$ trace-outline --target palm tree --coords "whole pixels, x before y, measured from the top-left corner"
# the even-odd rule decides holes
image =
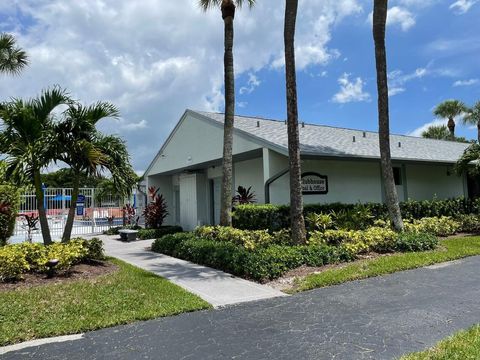
[[[466,112],[467,108],[464,103],[458,100],[446,100],[437,106],[434,110],[434,115],[441,118],[448,119],[447,126],[450,132],[450,137],[453,139],[455,136],[455,128],[456,124],[455,121],[455,117],[459,116]]]
[[[70,99],[66,92],[57,87],[43,91],[41,97],[25,101],[17,99],[1,105],[0,110],[0,117],[3,121],[3,127],[0,137],[0,152],[7,155],[7,176],[19,182],[28,181],[34,185],[39,216],[44,244],[47,245],[52,243],[44,202],[44,197],[41,179],[41,169],[45,167],[55,159],[55,135],[53,129],[53,117],[52,112],[60,105],[69,103]]]
[[[17,75],[22,69],[28,65],[28,57],[25,51],[20,48],[16,46],[15,38],[11,35],[3,32],[0,36],[0,73],[4,73],[8,74]]]
[[[296,77],[295,50],[294,42],[295,38],[296,22],[298,7],[298,0],[286,0],[286,5],[284,31],[285,59],[286,83],[287,107],[287,117],[290,181],[290,210],[292,239],[297,243],[306,243],[306,235],[305,222],[303,212],[303,203],[301,182],[300,143],[299,139],[298,116],[297,90]]]
[[[480,143],[480,101],[478,101],[472,108],[467,110],[467,114],[464,116],[463,121],[466,124],[472,124],[477,126],[477,138],[479,145]]]
[[[431,126],[426,129],[428,130],[423,131],[421,135],[423,138],[434,139],[443,140],[447,140],[451,139],[451,134],[447,126],[445,125],[442,125],[438,126]]]
[[[381,167],[383,180],[385,188],[386,202],[392,224],[396,231],[403,231],[403,223],[398,200],[398,196],[395,185],[391,157],[389,119],[389,104],[387,74],[387,61],[385,39],[388,0],[374,0],[373,23],[373,34],[375,45],[375,50],[378,98],[379,126],[379,142],[381,158]]]
[[[111,173],[115,187],[126,194],[130,193],[136,180],[136,176],[130,164],[129,155],[124,142],[115,136],[104,136],[96,129],[96,125],[100,120],[110,117],[118,118],[119,112],[114,105],[104,102],[99,102],[87,107],[77,104],[71,105],[66,112],[64,121],[57,123],[55,129],[58,147],[57,152],[57,159],[69,165],[74,175],[71,199],[67,220],[62,238],[62,242],[69,242],[71,235],[75,214],[75,209],[79,193],[81,176],[98,176],[105,169]]]
[[[232,220],[231,216],[232,204],[232,179],[233,157],[232,153],[233,147],[233,137],[235,106],[235,81],[233,52],[234,32],[234,20],[236,8],[242,6],[245,1],[251,8],[255,4],[256,0],[199,0],[200,5],[205,11],[213,7],[220,8],[224,25],[224,33],[225,41],[224,45],[225,51],[224,57],[225,95],[225,110],[224,131],[223,154],[223,169],[220,218],[220,224],[223,226],[231,226]]]

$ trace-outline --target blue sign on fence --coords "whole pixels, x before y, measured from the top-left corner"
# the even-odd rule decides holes
[[[84,203],[79,203],[77,202],[76,208],[76,212],[77,216],[82,216],[84,215],[85,205]]]
[[[85,203],[85,195],[80,195],[82,194],[78,195],[77,202],[78,203]]]

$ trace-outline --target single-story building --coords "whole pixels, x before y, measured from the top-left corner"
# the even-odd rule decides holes
[[[167,224],[178,224],[189,230],[203,224],[218,224],[219,218],[223,141],[223,114],[187,110],[163,145],[145,173],[147,185],[158,187],[168,203],[169,213]],[[378,134],[374,132],[300,123],[300,135],[304,196],[304,203],[333,203],[384,202],[384,193],[381,174]],[[234,161],[232,197],[238,186],[252,187],[258,203],[289,204],[288,150],[286,122],[260,118],[236,116],[233,147]],[[395,179],[400,200],[445,199],[472,195],[467,175],[458,176],[454,171],[454,165],[469,145],[464,143],[427,139],[400,135],[391,135],[391,145]]]

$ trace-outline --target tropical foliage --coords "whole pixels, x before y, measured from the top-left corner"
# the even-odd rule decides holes
[[[425,138],[441,140],[451,140],[459,142],[468,142],[467,138],[454,136],[452,140],[451,134],[447,126],[445,125],[440,125],[438,126],[431,126],[426,129],[422,134],[422,137]]]
[[[455,129],[456,125],[455,118],[462,115],[467,112],[467,108],[464,103],[458,100],[446,100],[437,106],[434,110],[434,115],[440,118],[448,119],[447,126],[449,130],[451,139],[454,139],[455,135]]]
[[[5,33],[0,33],[0,73],[4,73],[14,75],[18,75],[28,64],[28,57],[25,51],[18,47],[15,39],[12,35]]]
[[[239,204],[239,205],[256,203],[256,197],[255,193],[251,190],[250,186],[248,189],[242,186],[238,186],[237,190],[235,191],[237,192],[236,196],[234,196],[232,200],[234,204]]]
[[[150,187],[148,190],[150,199],[149,203],[144,210],[145,224],[147,228],[156,229],[161,228],[165,219],[168,215],[167,204],[165,199],[162,194],[158,194],[160,189],[154,187]]]

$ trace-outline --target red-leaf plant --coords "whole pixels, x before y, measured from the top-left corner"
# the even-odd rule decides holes
[[[165,219],[168,215],[167,204],[163,196],[158,194],[159,190],[154,187],[149,187],[148,192],[151,201],[146,207],[143,213],[144,214],[146,227],[149,228],[157,229],[162,226]]]
[[[247,190],[246,188],[242,186],[238,186],[237,191],[236,189],[237,194],[238,195],[234,196],[232,200],[234,204],[240,204],[238,205],[255,203],[257,202],[255,193],[251,190],[251,185]]]

